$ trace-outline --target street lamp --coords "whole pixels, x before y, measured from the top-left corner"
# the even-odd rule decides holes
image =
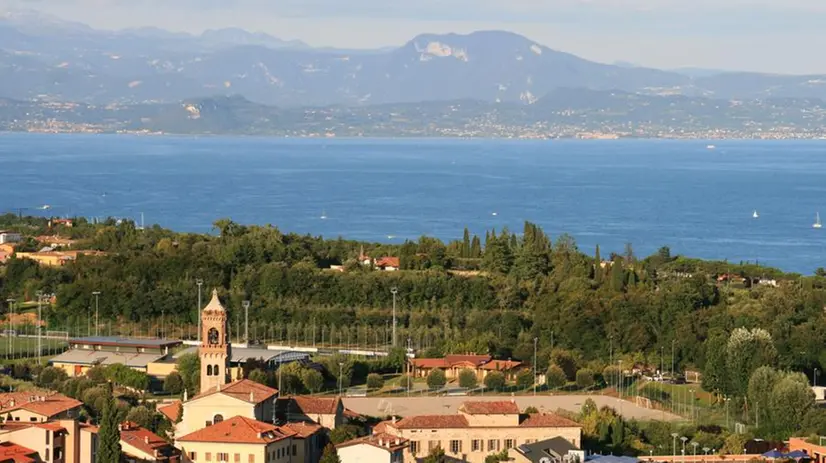
[[[250,302],[249,300],[245,300],[241,303],[245,311],[245,326],[244,335],[245,343],[249,348],[249,340],[248,321],[249,321],[248,317],[249,313]]]
[[[392,315],[393,319],[392,324],[392,347],[396,347],[396,330],[397,326],[396,311],[396,296],[398,292],[397,287],[393,286],[391,290],[393,301]]]
[[[699,445],[699,443],[697,442],[692,442],[691,444],[693,448],[693,453],[695,461],[696,459],[697,449]]]
[[[671,435],[673,439],[673,450],[672,454],[675,458],[676,456],[676,441],[679,436],[680,435],[676,433],[672,433]]]
[[[13,327],[14,303],[16,300],[12,298],[8,298],[6,301],[9,307],[8,320],[8,326],[7,330],[8,334],[8,352],[13,359],[13,346],[14,348],[12,333],[13,335]]]
[[[99,297],[101,293],[100,291],[95,291],[92,293],[95,297],[95,336],[99,336]]]
[[[536,336],[533,341],[534,341],[534,350],[533,371],[534,379],[533,392],[534,397],[536,394],[537,372],[537,345],[538,339]]]
[[[708,447],[703,447],[703,449],[702,449],[705,455],[708,455],[708,453],[711,449]]]
[[[730,398],[728,397],[724,397],[725,404],[726,408],[726,428],[730,430],[729,413],[729,404]]]
[[[683,459],[685,456],[685,448],[686,442],[688,439],[687,437],[683,436],[679,438],[682,442],[682,451]]]
[[[814,386],[817,387],[817,380],[819,371],[818,368],[814,368]]]
[[[37,340],[38,360],[38,364],[40,364],[42,360],[42,334],[41,330],[42,318],[42,306],[43,292],[40,290],[36,291],[36,295],[38,299],[38,309],[37,332]]]
[[[202,309],[201,288],[202,290],[203,280],[199,278],[195,280],[198,288],[198,295],[197,320],[198,326],[197,339],[200,344],[201,338],[201,315],[200,313]]]
[[[343,367],[344,363],[343,362],[339,362],[339,378],[338,376],[339,384],[339,394],[340,398],[342,396],[343,376]]]

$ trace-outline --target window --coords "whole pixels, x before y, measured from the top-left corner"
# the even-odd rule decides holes
[[[482,440],[474,439],[471,443],[471,451],[476,452],[484,451],[483,450],[483,444]]]
[[[211,453],[210,452],[206,452],[205,455],[205,461],[212,461],[211,457]]]
[[[207,373],[206,371],[207,376],[212,376],[212,365],[207,365]]]
[[[217,424],[223,421],[223,416],[220,414],[216,414],[213,419],[213,424]]]
[[[51,433],[46,431],[45,436],[46,445],[49,445],[50,443],[50,437]]]
[[[295,444],[293,444],[292,449],[292,456],[297,456],[297,445]]]
[[[217,456],[217,460],[220,462],[228,462],[229,460],[229,454],[227,453],[218,453]]]
[[[499,451],[499,440],[494,439],[490,439],[489,441],[488,439],[488,451]]]
[[[197,457],[197,456],[196,452],[189,452],[189,459],[192,461],[196,461]]]
[[[30,421],[33,422],[37,422],[37,418],[35,417],[30,417]]]
[[[513,439],[506,439],[505,442],[505,449],[510,449],[515,447],[515,440]]]
[[[249,454],[248,457],[248,463],[255,463],[255,458],[254,454]]]
[[[417,441],[410,441],[409,447],[411,454],[416,455],[419,451],[419,442]]]
[[[210,328],[208,332],[207,339],[208,344],[213,345],[218,345],[219,343],[219,334],[217,329],[215,328]]]
[[[450,443],[450,452],[456,454],[460,453],[462,450],[462,442],[459,440],[451,440]]]
[[[235,453],[234,456],[234,462],[236,463],[240,463],[241,459],[241,457],[240,453]]]

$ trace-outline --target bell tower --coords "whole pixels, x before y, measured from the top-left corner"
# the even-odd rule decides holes
[[[218,297],[217,290],[213,290],[212,299],[201,312],[201,343],[199,347],[200,369],[200,393],[208,392],[228,383],[230,379],[229,362],[231,349],[227,329],[227,314]]]

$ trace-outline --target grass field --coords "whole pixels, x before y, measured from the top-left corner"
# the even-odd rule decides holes
[[[0,358],[32,358],[37,357],[37,339],[26,337],[10,337],[0,336]],[[48,339],[42,339],[43,352],[43,356],[55,355],[61,352],[66,348],[67,344],[66,340]]]

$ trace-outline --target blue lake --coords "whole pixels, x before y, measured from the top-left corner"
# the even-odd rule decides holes
[[[28,208],[27,214],[46,213],[33,208],[49,203],[53,215],[112,216],[138,219],[143,211],[147,225],[155,223],[180,231],[209,232],[215,219],[229,217],[240,223],[273,224],[287,231],[396,243],[425,234],[448,240],[460,238],[465,225],[482,236],[487,228],[521,230],[523,220],[535,221],[554,237],[566,232],[574,237],[582,250],[591,253],[599,243],[604,256],[632,242],[637,255],[647,255],[666,244],[679,254],[737,262],[747,260],[805,273],[826,265],[826,229],[814,230],[815,213],[826,215],[826,142],[725,141],[712,150],[702,141],[553,141],[549,142],[437,140],[298,140],[228,137],[156,137],[0,134],[0,212]],[[751,218],[756,208],[760,219]]]

